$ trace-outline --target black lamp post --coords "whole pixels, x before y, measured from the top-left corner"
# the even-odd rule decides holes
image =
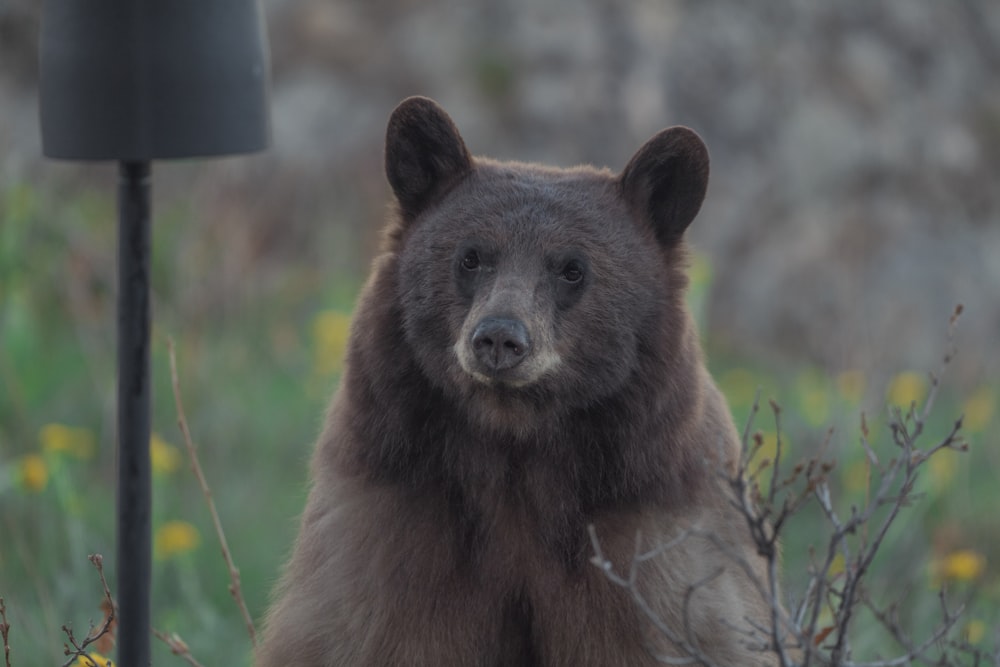
[[[259,0],[45,0],[41,36],[40,110],[43,150],[47,157],[72,160],[114,160],[119,162],[118,308],[118,469],[117,514],[118,664],[127,667],[150,665],[151,493],[149,447],[150,430],[149,273],[150,241],[150,164],[153,159],[217,156],[262,150],[268,145],[268,69],[266,40]]]

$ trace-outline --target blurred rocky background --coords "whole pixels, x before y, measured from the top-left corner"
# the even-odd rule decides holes
[[[1000,371],[1000,56],[1000,5],[994,0],[913,0],[747,3],[730,0],[497,0],[477,4],[446,0],[265,0],[273,62],[273,149],[253,158],[156,164],[157,224],[178,226],[182,246],[164,261],[180,267],[168,302],[191,322],[273,292],[291,269],[355,290],[375,249],[388,193],[381,167],[384,122],[397,100],[414,93],[434,97],[453,115],[473,153],[567,165],[586,161],[619,169],[644,140],[667,124],[691,125],[706,139],[714,159],[709,198],[691,232],[694,246],[713,269],[706,309],[707,335],[718,349],[778,364],[806,362],[832,372],[857,368],[875,374],[933,367],[943,348],[947,317],[959,301],[967,306],[960,329],[957,383],[977,384]],[[27,184],[49,198],[78,200],[81,192],[113,193],[113,167],[48,162],[41,157],[37,117],[37,40],[41,3],[36,0],[0,0],[0,198],[15,184]],[[113,285],[113,250],[66,230],[67,254],[87,285]]]

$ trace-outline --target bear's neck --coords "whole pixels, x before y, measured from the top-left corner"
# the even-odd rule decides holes
[[[350,423],[335,426],[351,430],[343,450],[334,454],[348,473],[413,489],[426,488],[472,498],[482,489],[514,494],[528,503],[545,503],[546,488],[558,496],[558,504],[572,503],[585,516],[641,502],[675,506],[689,501],[703,481],[707,419],[703,413],[705,375],[694,330],[690,326],[677,341],[657,343],[658,348],[642,350],[639,371],[617,393],[585,408],[534,410],[535,418],[516,431],[485,426],[467,406],[432,384],[405,352],[391,361],[392,372],[353,373],[353,369],[370,368],[369,362],[347,366],[345,395],[353,398]],[[648,373],[650,364],[663,366],[664,373]],[[375,327],[384,335],[394,336],[402,333]]]

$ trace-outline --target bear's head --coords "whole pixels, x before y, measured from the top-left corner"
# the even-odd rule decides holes
[[[404,100],[394,111],[388,125],[385,156],[387,177],[398,203],[398,218],[389,235],[390,251],[397,256],[395,285],[405,338],[419,368],[433,386],[492,423],[528,428],[534,415],[585,408],[606,402],[641,374],[666,374],[690,325],[682,294],[685,285],[683,233],[699,210],[707,188],[709,158],[704,144],[694,132],[681,126],[663,130],[643,145],[620,174],[588,167],[558,169],[472,157],[451,119],[433,100],[417,97]]]

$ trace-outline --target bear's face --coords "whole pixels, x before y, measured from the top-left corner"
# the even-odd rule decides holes
[[[647,143],[620,176],[586,167],[565,170],[471,158],[451,121],[437,105],[420,97],[402,102],[390,121],[386,150],[387,173],[400,205],[396,283],[406,342],[425,378],[446,394],[459,396],[474,414],[496,424],[515,424],[518,429],[530,428],[533,413],[589,406],[619,391],[641,364],[642,350],[655,347],[649,338],[663,333],[662,318],[684,316],[672,308],[682,284],[674,255],[683,231],[701,203],[707,177],[707,155],[699,139],[687,129],[668,130]]]
[[[398,283],[407,339],[428,379],[446,391],[457,390],[483,401],[549,403],[545,398],[558,396],[561,405],[583,405],[617,389],[630,375],[636,361],[637,335],[651,326],[658,307],[657,287],[664,283],[664,269],[656,246],[635,230],[610,174],[584,170],[564,172],[482,162],[435,205],[428,208],[406,236],[400,255]]]

